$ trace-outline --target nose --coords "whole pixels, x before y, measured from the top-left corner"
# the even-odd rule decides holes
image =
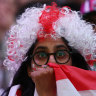
[[[48,63],[56,63],[55,59],[53,55],[50,55]]]

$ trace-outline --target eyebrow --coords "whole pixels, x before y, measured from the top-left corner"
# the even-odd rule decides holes
[[[59,49],[57,48],[62,48],[62,47],[66,49],[68,49],[66,46],[62,45],[57,45],[56,48]]]
[[[66,46],[62,45],[57,45],[56,44],[55,49],[63,48],[68,50],[68,48]],[[35,51],[42,49],[44,50],[48,50],[48,48],[43,46],[40,46],[36,48]]]
[[[49,49],[46,47],[40,46],[38,47],[37,47],[35,51],[36,51],[40,49]]]

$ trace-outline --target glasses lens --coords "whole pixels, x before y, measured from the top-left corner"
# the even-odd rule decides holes
[[[46,64],[48,57],[46,53],[44,52],[39,52],[34,55],[34,60],[37,65],[42,65]]]
[[[69,57],[69,53],[65,50],[60,50],[56,52],[56,59],[58,63],[63,63],[61,64],[68,62],[70,55]]]

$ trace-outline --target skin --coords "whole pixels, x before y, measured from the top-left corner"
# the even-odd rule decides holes
[[[56,96],[56,84],[55,80],[54,73],[53,69],[49,67],[45,68],[42,66],[43,67],[38,67],[36,64],[35,67],[37,67],[37,70],[33,72],[32,73],[32,68],[29,67],[28,70],[28,74],[31,79],[32,79],[35,84],[37,92],[38,92],[39,96]],[[65,45],[63,40],[60,38],[59,38],[55,40],[51,38],[46,38],[46,39],[38,41],[38,43],[37,43],[33,53],[35,53],[37,51],[44,51],[49,53],[53,53],[57,50],[62,49],[66,49],[68,50],[67,46]],[[48,63],[56,63],[56,62],[53,55],[51,55],[49,59]],[[72,65],[72,61],[71,58],[68,63],[65,64],[67,65]],[[58,47],[57,49],[57,46],[61,46],[61,45],[65,47]],[[34,64],[33,59],[31,65]],[[40,47],[45,47],[41,49]]]
[[[14,23],[15,19],[16,8],[15,1],[16,0],[0,0],[0,32],[1,36],[0,34],[1,37],[0,38],[2,38],[4,34],[8,29],[9,31],[10,26]]]
[[[0,0],[0,10],[1,8],[0,13],[0,26],[1,24],[0,28],[3,27],[6,29],[9,28],[10,25],[13,24],[14,20],[15,20],[15,16],[16,8],[15,1],[13,0]]]

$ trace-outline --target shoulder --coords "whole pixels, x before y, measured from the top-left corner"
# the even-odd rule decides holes
[[[12,86],[9,92],[9,95],[7,96],[21,96],[21,86],[19,85],[14,85],[16,86]]]
[[[9,92],[9,95],[7,96],[21,96],[22,92],[22,87],[19,85],[14,85],[16,86],[12,86]],[[35,89],[34,96],[38,96],[38,94],[36,88]]]

